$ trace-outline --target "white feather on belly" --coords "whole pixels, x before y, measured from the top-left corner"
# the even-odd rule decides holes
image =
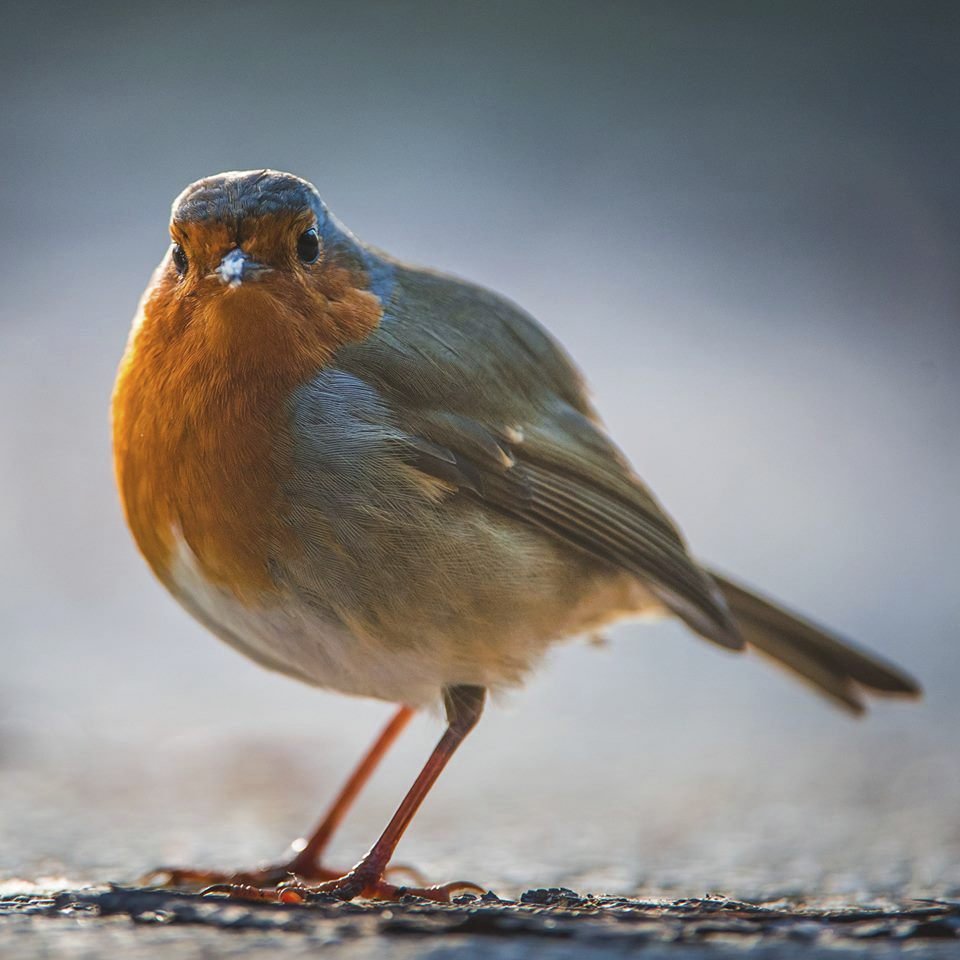
[[[444,686],[456,680],[445,675],[441,661],[427,649],[392,650],[373,639],[356,636],[341,623],[324,618],[295,595],[286,591],[258,607],[242,604],[230,590],[210,583],[204,576],[195,555],[178,530],[174,531],[176,551],[171,570],[178,602],[220,638],[264,666],[319,687],[416,706],[429,705],[437,700]]]

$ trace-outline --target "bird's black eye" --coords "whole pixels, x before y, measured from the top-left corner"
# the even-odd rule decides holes
[[[313,263],[318,259],[320,251],[320,244],[317,229],[311,228],[300,235],[297,242],[297,253],[300,260],[305,263]]]
[[[186,273],[188,266],[188,258],[182,247],[178,244],[174,244],[172,251],[172,258],[177,271],[182,276]]]

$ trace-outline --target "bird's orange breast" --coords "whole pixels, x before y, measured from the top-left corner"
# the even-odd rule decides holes
[[[382,312],[378,298],[365,289],[365,277],[332,266],[326,272],[324,289],[308,289],[281,281],[234,291],[209,290],[209,295],[183,296],[174,279],[161,269],[144,296],[117,378],[112,407],[115,468],[126,517],[140,549],[159,578],[171,587],[178,537],[189,546],[205,579],[230,590],[243,602],[252,603],[271,588],[269,559],[284,548],[284,508],[279,492],[291,458],[286,406],[294,389],[327,364],[338,345],[365,338],[378,323]]]

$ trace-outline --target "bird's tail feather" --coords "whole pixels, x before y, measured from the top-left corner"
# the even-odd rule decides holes
[[[717,573],[711,573],[723,594],[744,639],[748,644],[798,676],[837,704],[857,714],[864,713],[863,691],[885,695],[920,696],[921,690],[917,682],[899,668],[757,595]]]

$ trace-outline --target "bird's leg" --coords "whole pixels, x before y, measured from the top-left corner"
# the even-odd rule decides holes
[[[143,879],[145,883],[160,882],[168,886],[209,886],[213,884],[231,884],[259,889],[275,887],[292,876],[302,880],[320,881],[338,878],[341,873],[321,866],[321,857],[334,833],[389,749],[408,724],[414,713],[413,707],[400,706],[353,772],[308,840],[295,842],[292,846],[294,851],[291,860],[254,870],[226,873],[196,869],[159,868]]]
[[[303,902],[315,896],[333,896],[347,901],[359,896],[376,899],[398,899],[407,893],[446,903],[456,890],[485,891],[472,883],[458,882],[435,886],[404,887],[388,883],[384,878],[387,866],[401,838],[429,791],[456,750],[481,717],[486,689],[475,686],[458,686],[445,689],[444,696],[448,726],[427,762],[379,839],[358,864],[344,876],[310,887],[294,881],[279,885],[278,898],[285,902]],[[211,893],[224,893],[240,898],[263,899],[263,892],[223,885],[209,889]]]
[[[376,740],[348,780],[324,817],[305,844],[288,864],[288,872],[305,879],[316,878],[321,857],[334,833],[389,749],[410,721],[414,712],[411,707],[401,706]]]
[[[444,696],[448,727],[380,838],[358,864],[344,876],[304,890],[293,884],[280,886],[281,899],[289,900],[298,895],[306,899],[313,894],[333,895],[346,901],[359,896],[380,899],[397,899],[406,893],[445,902],[458,890],[473,890],[482,893],[483,889],[471,883],[458,882],[428,887],[403,887],[385,882],[384,875],[399,841],[433,785],[459,746],[480,719],[485,699],[485,689],[477,686],[458,686],[445,689]]]

